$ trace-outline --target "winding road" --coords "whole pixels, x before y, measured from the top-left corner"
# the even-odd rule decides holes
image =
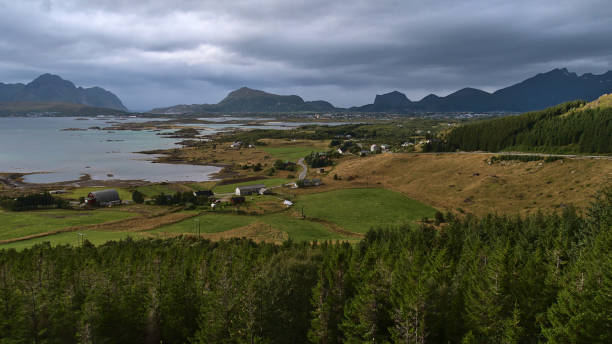
[[[308,170],[307,166],[304,162],[304,158],[300,158],[297,163],[299,165],[302,167],[302,170],[299,175],[299,180],[301,180],[305,179]]]

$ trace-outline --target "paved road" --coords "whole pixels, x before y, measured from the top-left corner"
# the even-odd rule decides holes
[[[297,163],[299,165],[302,167],[302,170],[299,175],[299,180],[301,180],[305,179],[308,170],[307,166],[304,162],[304,158],[300,158]]]

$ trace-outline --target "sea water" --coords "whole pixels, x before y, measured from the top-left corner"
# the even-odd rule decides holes
[[[94,180],[142,180],[154,182],[169,181],[203,181],[210,180],[212,174],[219,171],[220,167],[195,165],[151,163],[153,156],[135,153],[146,150],[174,148],[179,139],[156,135],[161,131],[143,130],[139,131],[127,130],[108,130],[86,129],[95,126],[103,128],[113,125],[107,122],[116,120],[116,118],[90,118],[86,120],[78,120],[74,117],[0,117],[0,172],[36,173],[27,175],[24,180],[31,183],[47,183],[76,180],[88,173]],[[127,118],[120,122],[142,122],[150,120],[143,118]],[[85,129],[76,131],[61,129],[74,128]]]

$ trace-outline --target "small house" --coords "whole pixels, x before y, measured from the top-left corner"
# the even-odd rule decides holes
[[[292,202],[288,200],[284,200],[283,204],[287,207],[289,207],[293,205],[293,202]]]
[[[372,144],[370,148],[370,151],[374,153],[380,152],[381,148],[376,144]]]
[[[237,141],[233,142],[230,146],[230,148],[238,149],[239,148],[242,146],[242,142],[240,141]]]
[[[86,205],[99,206],[108,206],[117,205],[121,204],[121,200],[118,193],[115,189],[108,189],[104,190],[90,192],[85,200]]]
[[[404,142],[401,146],[403,147],[407,147],[414,146],[414,143],[410,142]]]
[[[361,150],[360,152],[360,156],[362,157],[366,156],[370,154],[370,151],[365,150]]]
[[[259,194],[261,189],[265,189],[267,187],[263,184],[252,184],[254,185],[250,185],[240,186],[236,188],[235,193],[236,196],[243,196],[253,194]]]
[[[387,151],[391,148],[390,146],[386,144],[382,144],[380,147],[383,151]]]

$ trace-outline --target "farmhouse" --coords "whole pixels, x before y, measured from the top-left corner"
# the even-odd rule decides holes
[[[250,185],[240,186],[236,188],[235,193],[238,196],[243,196],[252,194],[256,193],[260,193],[260,190],[266,188],[266,186],[262,184],[252,184],[254,185]]]
[[[107,189],[98,191],[90,192],[85,200],[85,204],[89,205],[108,206],[121,204],[121,200],[118,193],[115,189]]]

